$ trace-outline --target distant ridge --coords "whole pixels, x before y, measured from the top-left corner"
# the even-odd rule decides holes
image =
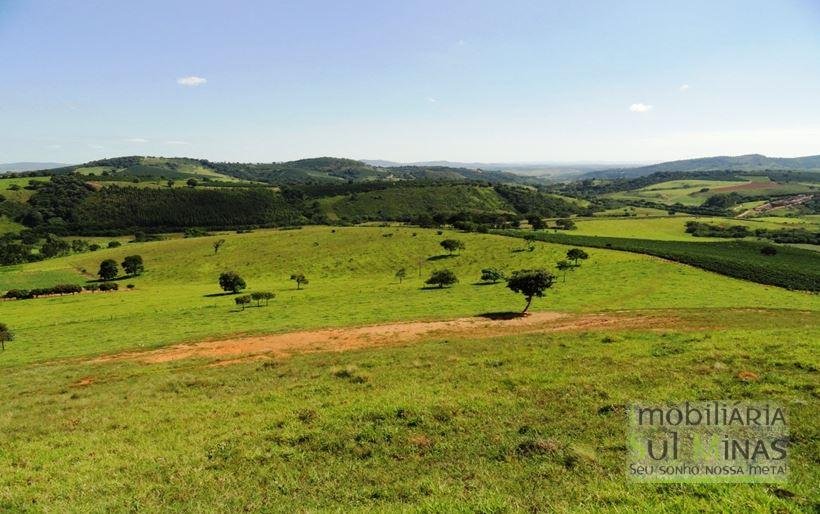
[[[69,165],[63,163],[41,162],[17,162],[13,163],[0,163],[0,173],[15,172],[21,172],[52,169],[64,167]]]
[[[721,156],[681,160],[665,162],[657,164],[632,168],[616,168],[590,172],[578,178],[635,178],[659,172],[708,171],[757,171],[772,170],[783,171],[787,170],[820,172],[820,155],[791,158],[768,157],[760,154],[750,154],[738,156]]]

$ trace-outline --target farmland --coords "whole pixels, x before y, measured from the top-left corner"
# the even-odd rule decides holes
[[[8,408],[0,419],[8,450],[0,456],[0,505],[13,510],[32,503],[59,508],[82,502],[97,509],[218,507],[228,510],[289,505],[323,509],[339,503],[367,509],[419,508],[449,509],[460,503],[478,509],[527,509],[539,505],[565,511],[572,505],[633,507],[665,497],[665,506],[693,509],[707,501],[731,501],[740,508],[800,508],[812,501],[808,443],[796,444],[791,498],[785,499],[760,486],[717,488],[680,487],[673,500],[659,487],[636,490],[622,480],[624,424],[617,410],[632,398],[663,399],[685,398],[689,390],[708,397],[767,394],[794,403],[792,426],[801,434],[818,412],[805,387],[818,363],[812,348],[820,305],[815,295],[764,286],[633,253],[590,248],[590,259],[533,306],[536,313],[550,311],[567,318],[560,333],[550,333],[562,322],[546,321],[530,335],[477,330],[426,335],[416,342],[363,341],[365,347],[344,352],[273,354],[250,360],[216,356],[149,364],[120,359],[97,361],[97,356],[167,347],[175,343],[398,321],[447,319],[520,309],[524,301],[501,285],[478,285],[480,268],[492,265],[506,270],[555,264],[569,247],[541,242],[530,252],[515,238],[396,226],[339,228],[315,227],[138,243],[2,269],[0,289],[89,279],[102,259],[138,253],[146,260],[145,274],[127,280],[135,289],[1,303],[4,318],[14,321],[17,338],[0,357],[6,382],[0,400]],[[220,296],[215,277],[223,269],[234,269],[247,279],[249,290],[272,290],[278,294],[269,306],[237,310],[230,295]],[[420,287],[431,269],[452,268],[462,281],[443,290]],[[449,258],[437,243],[448,236],[463,240],[466,248]],[[307,275],[311,283],[299,291],[287,277],[296,270]],[[588,315],[608,317],[613,322],[578,330]],[[746,369],[763,378],[750,384],[735,377]],[[410,273],[401,284],[392,276],[399,266]],[[211,244],[220,237],[227,241],[215,256]]]

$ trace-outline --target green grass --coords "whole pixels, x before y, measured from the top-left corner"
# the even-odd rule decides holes
[[[539,242],[531,253],[515,238],[393,226],[262,231],[137,244],[0,269],[0,290],[13,283],[30,287],[86,278],[77,271],[95,272],[100,260],[142,254],[148,269],[143,276],[119,282],[136,284],[136,290],[0,303],[0,313],[18,336],[0,355],[3,386],[0,390],[0,511],[438,511],[642,511],[692,512],[721,506],[734,512],[809,511],[817,502],[816,440],[819,297],[743,281],[644,255],[590,248],[590,259],[532,305],[534,309],[576,312],[626,311],[663,320],[661,329],[589,328],[576,331],[470,339],[431,336],[424,342],[354,351],[315,353],[212,368],[210,359],[192,359],[152,365],[126,361],[88,362],[90,356],[232,335],[415,319],[438,319],[520,309],[524,300],[500,285],[474,285],[481,268],[492,265],[510,269],[555,265],[569,247]],[[627,403],[746,398],[771,400],[787,405],[792,440],[789,483],[782,485],[646,485],[625,480],[626,423],[622,408]],[[232,296],[215,296],[217,274],[227,268],[241,272],[252,290],[275,290],[279,296],[267,307],[236,311]],[[445,290],[423,290],[415,269],[421,258],[424,279],[433,268],[454,268],[462,282]],[[441,258],[440,241],[448,236],[463,240],[467,247],[458,256]],[[303,271],[312,282],[298,292],[287,276]],[[408,268],[409,278],[399,285],[392,277],[398,267]],[[753,371],[760,379],[749,383],[737,379],[740,371]],[[210,245],[219,237],[227,241],[216,256]]]
[[[689,512],[713,510],[717,504],[731,512],[810,512],[818,500],[816,371],[820,365],[816,348],[818,316],[785,311],[748,312],[709,310],[692,314],[712,326],[718,321],[723,330],[616,331],[534,335],[463,341],[434,340],[416,345],[340,353],[307,354],[284,360],[205,368],[203,360],[160,365],[59,363],[5,370],[0,396],[3,450],[0,454],[0,510],[101,511],[406,511],[638,511]],[[630,483],[625,477],[626,425],[623,406],[636,400],[647,402],[682,401],[695,398],[763,398],[787,405],[790,427],[790,481],[783,485],[658,485]],[[736,374],[752,370],[761,379],[743,383]]]
[[[685,225],[687,221],[695,221],[720,225],[740,225],[748,227],[753,230],[757,228],[774,230],[784,228],[784,224],[777,222],[770,221],[765,218],[747,220],[741,219],[713,217],[675,216],[671,217],[633,218],[619,218],[599,219],[575,218],[577,229],[567,233],[571,235],[598,236],[606,236],[660,240],[700,241],[715,240],[722,240],[718,238],[711,238],[695,237],[685,232]],[[795,226],[805,226],[809,223],[800,223],[798,219],[794,219]]]
[[[493,188],[470,185],[444,185],[420,187],[399,187],[350,195],[323,198],[319,200],[323,210],[330,219],[403,219],[433,212],[455,212],[510,213],[515,211]]]
[[[33,190],[24,189],[32,180],[41,182],[49,180],[47,177],[38,177],[34,178],[22,177],[16,178],[0,178],[0,195],[8,200],[11,200],[19,202],[25,202],[34,194]],[[11,186],[17,186],[21,189],[15,191],[8,188]]]
[[[651,185],[637,190],[614,193],[606,196],[616,199],[627,200],[647,200],[660,203],[671,204],[679,203],[689,206],[699,206],[710,196],[716,194],[715,189],[746,184],[746,181],[731,181],[693,180],[674,180]],[[705,192],[701,192],[702,189],[709,189]]]
[[[18,232],[24,228],[21,224],[17,223],[5,216],[0,216],[0,234],[11,232]]]
[[[733,192],[746,196],[798,194],[816,190],[818,184],[797,182],[781,183],[772,181],[765,177],[750,177],[749,181],[681,180],[674,180],[651,185],[637,190],[614,193],[605,196],[615,199],[626,200],[646,200],[670,205],[677,203],[688,206],[700,206],[708,198],[716,194],[725,194]],[[756,187],[748,188],[751,183],[755,183]],[[764,183],[765,187],[760,187],[759,183]]]
[[[497,230],[493,232],[519,238],[532,235],[538,240],[571,245],[613,249],[655,256],[687,264],[718,273],[764,284],[815,292],[820,291],[820,260],[816,252],[785,245],[778,245],[776,255],[766,256],[761,254],[762,248],[772,244],[740,240],[704,242],[668,241],[618,237],[570,235],[562,233],[535,232],[520,230]]]
[[[551,268],[563,257],[568,247],[552,244],[537,244],[534,252],[522,251],[523,241],[501,236],[447,232],[440,236],[430,229],[365,227],[349,228],[312,227],[293,231],[259,231],[252,233],[134,244],[24,265],[0,274],[0,289],[49,285],[54,282],[84,281],[77,269],[95,274],[102,259],[113,258],[120,263],[125,255],[142,254],[147,270],[143,276],[122,281],[137,286],[133,291],[3,302],[3,319],[10,321],[17,333],[16,351],[4,354],[0,365],[111,352],[137,347],[156,347],[176,342],[243,333],[279,332],[309,328],[366,324],[398,320],[445,318],[521,309],[524,300],[501,285],[476,285],[483,267],[494,266],[509,270],[537,267]],[[559,283],[545,298],[534,301],[533,309],[582,312],[614,309],[728,307],[767,307],[814,308],[820,304],[817,296],[759,285],[636,254],[599,249],[589,251],[592,257],[564,283]],[[220,271],[237,270],[248,282],[249,290],[272,290],[279,296],[268,307],[236,312],[232,296],[207,296],[220,292],[216,282]],[[451,267],[462,282],[445,290],[427,290],[420,287],[433,269]],[[462,239],[467,247],[459,256],[430,260],[443,254],[438,243],[447,236]],[[299,292],[288,277],[295,272],[305,273],[312,283]],[[392,277],[398,268],[407,267],[409,278],[400,284]],[[215,257],[211,245],[219,237],[228,240]],[[421,279],[416,271],[420,259],[423,269]]]

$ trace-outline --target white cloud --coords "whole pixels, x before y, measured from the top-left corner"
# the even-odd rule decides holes
[[[457,41],[457,45],[459,46],[463,46],[466,45],[466,41],[462,39],[460,39]]]
[[[195,87],[206,83],[207,79],[201,77],[195,76],[188,76],[186,77],[178,78],[177,83],[184,86]]]
[[[126,141],[124,142],[133,143],[147,143],[150,141],[149,140],[142,138],[129,138],[124,140]]]
[[[99,150],[105,149],[104,148],[104,146],[97,144],[88,144],[88,147],[92,149]]]
[[[165,144],[170,145],[186,145],[190,144],[190,143],[186,141],[176,140],[168,140],[170,141],[165,141]]]
[[[652,105],[641,103],[635,103],[629,106],[629,110],[632,112],[641,113],[645,113],[653,109]]]
[[[48,149],[58,149],[62,148],[62,145],[58,144],[52,144],[47,146]]]
[[[681,92],[685,92],[689,90],[690,88],[691,87],[687,84],[684,84],[680,86],[679,89]]]
[[[428,102],[432,103],[436,103],[437,101],[437,99],[432,97],[428,97],[427,100]]]

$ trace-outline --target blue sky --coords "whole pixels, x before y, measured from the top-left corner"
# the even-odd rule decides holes
[[[820,154],[820,0],[620,1],[256,1],[96,1],[0,0],[0,163],[23,160],[77,162],[117,155],[189,156],[232,161],[276,161],[324,155],[405,161],[442,159],[470,161],[653,161],[709,155],[754,153],[782,156]]]

